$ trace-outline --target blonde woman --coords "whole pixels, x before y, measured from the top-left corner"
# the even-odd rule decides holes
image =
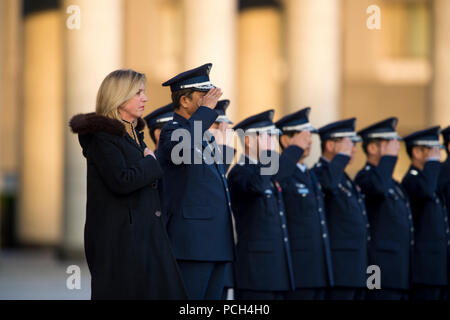
[[[131,70],[117,70],[108,75],[102,83],[98,93],[95,113],[75,115],[69,123],[72,131],[77,134],[87,162],[87,205],[85,231],[85,252],[92,279],[91,285],[92,299],[186,299],[185,289],[175,260],[170,247],[170,243],[161,219],[161,209],[157,181],[162,175],[162,170],[152,151],[147,148],[143,140],[144,122],[141,118],[147,98],[145,94],[145,75]]]

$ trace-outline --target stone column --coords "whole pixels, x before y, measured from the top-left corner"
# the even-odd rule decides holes
[[[434,72],[433,79],[431,103],[431,116],[428,120],[430,126],[435,125],[440,125],[444,127],[448,126],[450,123],[450,101],[449,97],[450,71],[450,61],[449,57],[450,49],[450,38],[449,34],[450,26],[450,1],[444,0],[434,0],[433,4],[434,8],[434,32],[433,55]]]
[[[0,120],[0,169],[3,175],[3,180],[6,180],[3,185],[7,190],[7,192],[15,192],[15,187],[19,169],[18,148],[20,144],[19,138],[20,136],[19,113],[21,101],[19,93],[20,83],[20,75],[22,59],[22,48],[20,44],[22,39],[22,15],[21,17],[22,7],[20,1],[12,0],[0,0],[1,11],[0,14],[0,36],[1,40],[0,49]]]
[[[286,22],[288,71],[286,112],[293,112],[305,106],[312,106],[311,120],[314,125],[319,126],[337,120],[340,114],[341,64],[341,23],[340,19],[341,5],[341,0],[284,0]],[[314,139],[313,149],[307,162],[310,165],[316,161],[320,153],[318,139]]]
[[[96,95],[102,81],[110,72],[122,67],[123,45],[122,37],[123,23],[123,2],[119,0],[64,0],[62,9],[70,27],[65,28],[66,97],[65,104],[65,143],[64,220],[62,250],[63,256],[82,253],[84,244],[83,235],[86,211],[86,178],[87,174],[86,161],[84,157],[76,135],[72,134],[67,125],[71,117],[77,114],[95,111]],[[79,30],[77,24],[77,18],[80,18]],[[72,9],[68,14],[67,9]]]
[[[236,75],[235,41],[237,14],[237,0],[182,0],[183,10],[183,34],[184,44],[182,51],[184,65],[184,69],[192,68],[209,62],[213,63],[213,68],[211,72],[211,80],[223,89],[224,93],[223,98],[227,98],[231,100],[229,111],[229,117],[233,118],[238,106],[235,95],[236,87]]]
[[[42,245],[56,245],[60,239],[60,225],[62,201],[63,145],[63,86],[62,39],[61,16],[55,0],[54,5],[43,8],[30,1],[25,4],[24,29],[24,40],[23,85],[21,89],[23,96],[23,108],[20,116],[19,127],[22,131],[21,135],[19,208],[18,212],[17,227],[19,242],[23,244]],[[18,108],[18,101],[13,102],[13,107]]]
[[[276,109],[274,121],[282,116],[283,92],[282,87],[283,85],[284,73],[282,53],[282,17],[279,5],[274,1],[266,1],[262,6],[252,1],[241,1],[238,30],[238,63],[239,103],[239,120],[263,111],[270,109]]]

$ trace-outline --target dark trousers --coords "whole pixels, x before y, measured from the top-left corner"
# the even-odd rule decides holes
[[[409,300],[409,293],[407,290],[393,289],[375,289],[371,290],[367,290],[366,293],[366,300]]]
[[[324,288],[298,288],[294,291],[290,291],[286,293],[286,300],[324,300],[326,296],[326,289]]]
[[[446,300],[447,298],[447,290],[449,290],[445,287],[430,286],[420,285],[415,285],[412,289],[412,300]]]
[[[238,300],[284,300],[285,298],[286,292],[284,291],[264,291],[242,290],[236,290],[235,293],[235,299]]]
[[[365,300],[365,293],[366,289],[362,288],[340,287],[335,287],[327,290],[326,296],[325,300]]]
[[[179,267],[183,278],[188,295],[190,300],[221,300],[224,287],[224,282],[225,262],[206,262],[196,261],[178,260]]]

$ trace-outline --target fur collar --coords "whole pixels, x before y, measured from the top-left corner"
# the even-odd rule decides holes
[[[73,133],[82,135],[89,134],[93,134],[99,132],[104,132],[115,135],[120,136],[126,136],[126,130],[124,125],[121,121],[114,119],[109,118],[95,113],[89,113],[87,114],[80,114],[76,115],[70,120],[69,125]],[[143,130],[145,126],[145,122],[139,117],[136,128],[137,133],[138,132]]]

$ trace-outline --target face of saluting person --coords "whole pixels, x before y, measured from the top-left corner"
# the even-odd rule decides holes
[[[142,83],[135,95],[119,108],[118,110],[122,119],[129,122],[132,122],[143,116],[145,104],[148,100],[145,91],[145,87],[144,83]]]

